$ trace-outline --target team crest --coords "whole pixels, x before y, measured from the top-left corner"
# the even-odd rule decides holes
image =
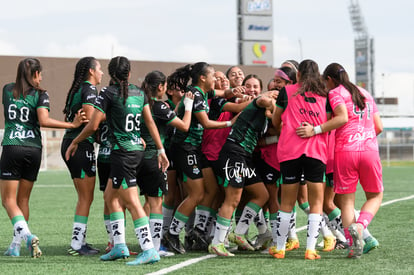
[[[199,168],[197,166],[193,166],[193,174],[194,174],[198,175],[200,172]]]

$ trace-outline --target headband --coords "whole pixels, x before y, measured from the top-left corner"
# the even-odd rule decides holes
[[[291,80],[285,72],[279,69],[277,69],[275,73],[275,76],[281,77],[283,79],[287,81],[291,81]]]
[[[292,63],[293,62],[287,61],[282,62],[285,63],[290,64],[292,69],[296,72],[298,72],[298,71],[297,67]]]

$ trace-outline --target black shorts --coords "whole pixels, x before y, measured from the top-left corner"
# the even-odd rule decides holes
[[[265,184],[276,184],[277,187],[279,187],[281,179],[281,174],[278,170],[271,166],[267,163],[261,158],[260,153],[256,153],[258,154],[253,154],[253,160],[258,172],[264,183]]]
[[[206,158],[199,147],[192,146],[188,144],[184,143],[184,145],[172,144],[171,152],[173,155],[173,159],[176,170],[177,169],[178,173],[183,174],[183,181],[186,181],[187,177],[193,180],[203,178],[202,169],[206,167],[208,162]]]
[[[173,155],[171,151],[171,147],[167,147],[169,148],[165,148],[166,154],[169,161],[169,165],[167,169],[168,170],[172,170],[172,171],[176,170],[174,163]]]
[[[113,187],[114,189],[118,189],[122,186],[123,190],[137,185],[136,175],[138,174],[140,165],[144,155],[144,151],[134,151],[112,150],[110,160],[111,158],[110,178],[112,179]]]
[[[93,144],[87,141],[80,142],[74,156],[71,156],[67,162],[65,157],[66,151],[73,139],[63,139],[61,146],[61,155],[69,170],[72,179],[79,178],[83,179],[86,175],[89,177],[96,177],[96,158]]]
[[[3,147],[0,163],[0,179],[5,180],[17,180],[24,179],[30,181],[36,181],[37,177],[40,167],[41,163],[42,149],[40,148],[25,146],[10,146],[8,145]]]
[[[253,162],[252,156],[245,151],[242,147],[232,142],[226,141],[219,155],[218,162],[218,166],[222,168],[219,171],[219,176],[223,178],[224,181],[223,186],[226,187],[229,185],[236,188],[242,188],[262,181],[262,180]]]
[[[213,168],[212,169],[215,175],[217,182],[218,185],[223,185],[224,183],[224,179],[222,175],[222,168],[218,160],[214,160],[214,161],[209,160],[209,166]]]
[[[110,162],[100,162],[98,159],[97,164],[97,166],[99,182],[99,187],[100,191],[105,191],[108,181],[110,174],[111,168],[110,170],[111,164]]]
[[[330,174],[326,174],[326,186],[328,187],[332,187],[333,189],[334,184],[333,173],[328,173]]]
[[[292,160],[286,161],[280,163],[281,170],[283,182],[285,184],[300,183],[301,179],[303,173],[305,181],[314,182],[324,182],[324,177],[326,169],[326,165],[322,161],[302,155],[300,158]]]
[[[155,155],[153,158],[149,159],[144,158],[141,163],[139,171],[137,175],[137,181],[140,188],[140,195],[146,195],[150,197],[162,197],[163,194],[166,194],[167,188],[167,172],[162,172],[158,166],[158,157]]]

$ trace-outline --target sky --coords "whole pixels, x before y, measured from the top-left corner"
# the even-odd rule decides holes
[[[176,62],[192,63],[200,61],[205,61],[211,64],[223,64],[234,65],[238,63],[237,52],[237,0],[75,0],[67,1],[45,0],[24,0],[12,1],[0,0],[2,9],[0,16],[0,55],[67,57],[80,57],[88,55],[108,59],[117,55],[123,55],[132,60]],[[331,62],[340,62],[352,76],[354,72],[354,35],[348,10],[350,0],[293,0],[285,1],[273,0],[274,56],[275,68],[286,59],[300,60],[309,58],[317,61],[322,71]],[[369,34],[375,40],[376,74],[380,76],[396,73],[414,73],[414,29],[414,1],[400,0],[387,1],[383,0],[359,0],[360,5]]]

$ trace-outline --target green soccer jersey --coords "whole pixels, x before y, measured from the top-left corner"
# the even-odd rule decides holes
[[[156,101],[154,98],[154,103],[151,109],[154,121],[157,126],[160,137],[163,144],[164,144],[165,139],[167,132],[167,126],[172,120],[176,118],[175,112],[168,107],[168,105],[161,101]],[[141,137],[145,140],[146,144],[145,153],[145,158],[149,159],[153,157],[157,153],[157,149],[155,144],[150,134],[148,129],[144,123],[142,126]]]
[[[124,99],[120,93],[120,89],[119,85],[113,85],[103,88],[96,99],[94,107],[106,114],[106,119],[109,127],[110,137],[110,141],[113,150],[138,151],[143,151],[144,147],[141,138],[141,117],[144,106],[148,104],[148,101],[143,91],[133,84],[129,84],[128,89],[128,97],[124,104]]]
[[[84,105],[94,105],[95,100],[97,96],[97,92],[96,87],[89,82],[85,80],[81,85],[79,89],[73,96],[70,106],[67,106],[69,111],[66,117],[67,121],[73,122],[75,115],[78,111]],[[86,125],[81,125],[80,127],[72,129],[66,129],[65,134],[63,138],[66,139],[72,139],[76,138]],[[86,139],[93,144],[94,141],[94,134]]]
[[[194,95],[193,107],[192,112],[191,123],[188,132],[182,132],[177,129],[172,139],[172,143],[176,143],[181,144],[185,142],[197,147],[201,146],[202,138],[204,129],[194,114],[200,112],[205,112],[208,114],[209,110],[208,99],[214,97],[215,93],[216,92],[212,91],[205,93],[197,86],[194,87],[191,86],[187,87],[187,91],[191,91]],[[184,97],[183,97],[178,107],[177,116],[182,119],[184,117],[185,109],[184,102],[183,104]]]
[[[248,153],[252,153],[255,148],[257,144],[258,138],[262,135],[267,131],[268,121],[265,115],[266,108],[259,107],[256,103],[257,97],[242,111],[233,126],[227,139],[238,144],[244,148]]]
[[[5,124],[4,136],[2,143],[3,146],[11,145],[28,146],[42,148],[40,126],[38,121],[37,110],[39,108],[45,108],[49,110],[49,96],[46,92],[42,92],[32,89],[28,92],[25,98],[22,96],[16,100],[13,96],[13,89],[15,85],[13,82],[4,86],[3,91],[3,101]]]

